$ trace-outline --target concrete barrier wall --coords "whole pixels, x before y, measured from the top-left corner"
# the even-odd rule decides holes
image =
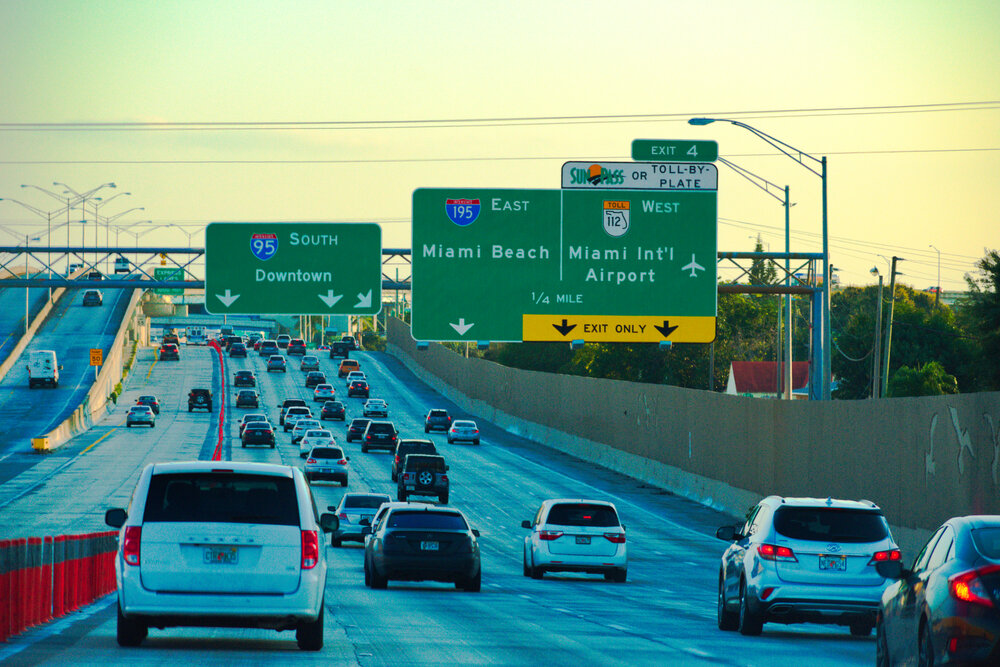
[[[54,429],[40,438],[47,444],[43,446],[33,445],[37,451],[51,451],[59,448],[75,435],[89,428],[106,414],[112,406],[110,396],[115,386],[122,380],[124,364],[131,351],[131,343],[139,338],[141,310],[138,306],[143,295],[143,290],[133,290],[120,327],[95,381],[84,399],[71,415]]]
[[[428,377],[438,378],[447,394],[467,399],[464,408],[538,441],[649,481],[671,481],[695,489],[690,495],[738,515],[759,498],[770,494],[871,499],[883,508],[891,524],[923,535],[951,516],[980,513],[1000,514],[1000,392],[934,397],[820,402],[756,399],[674,387],[524,371],[461,356],[438,344],[418,352],[405,323],[389,320],[388,338],[392,352]]]

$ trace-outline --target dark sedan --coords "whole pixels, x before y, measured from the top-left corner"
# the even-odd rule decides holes
[[[878,665],[909,664],[914,661],[920,665],[959,663],[989,665],[1000,664],[1000,523],[1000,516],[969,516],[950,519],[936,531],[917,557],[911,569],[903,568],[899,560],[876,563],[877,571],[884,577],[896,580],[883,594],[877,620],[876,661]]]
[[[236,372],[233,383],[233,387],[256,387],[256,378],[254,372],[249,370],[241,370]]]
[[[326,374],[320,371],[311,371],[307,373],[305,380],[305,388],[314,388],[318,385],[327,383]]]
[[[249,445],[267,445],[274,449],[275,445],[275,437],[273,428],[268,422],[249,422],[243,432],[241,439],[243,449]]]
[[[344,404],[339,401],[326,401],[323,406],[320,415],[320,420],[335,420],[346,421],[346,412]]]
[[[259,408],[259,398],[257,392],[251,389],[240,389],[236,398],[236,408]]]
[[[363,418],[355,418],[349,425],[346,432],[346,441],[351,442],[354,440],[362,440],[367,427],[371,420]]]
[[[401,507],[390,509],[386,517],[379,522],[377,531],[372,534],[372,528],[366,526],[361,533],[372,537],[366,542],[364,568],[366,585],[378,589],[386,588],[388,580],[453,582],[457,588],[475,592],[481,589],[481,562],[478,541],[479,531],[469,527],[464,515],[456,509],[427,506],[423,508]]]
[[[160,405],[156,397],[152,395],[143,395],[138,397],[135,404],[138,405],[148,405],[157,416],[160,412]]]
[[[246,358],[248,353],[247,349],[245,344],[241,342],[233,342],[229,347],[229,358],[239,357]]]
[[[355,380],[349,385],[347,394],[349,398],[356,396],[367,398],[369,397],[370,389],[368,382],[364,380]]]

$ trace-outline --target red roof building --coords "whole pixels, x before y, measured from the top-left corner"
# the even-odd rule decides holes
[[[777,362],[771,361],[734,361],[731,365],[726,391],[728,394],[766,398],[777,398]],[[807,398],[808,394],[807,390],[809,379],[809,361],[792,361],[792,392],[800,394],[795,398]]]

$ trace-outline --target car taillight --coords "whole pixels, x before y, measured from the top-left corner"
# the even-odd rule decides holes
[[[948,580],[950,594],[955,598],[961,601],[991,607],[995,606],[992,599],[981,579],[980,575],[994,575],[1000,571],[1000,566],[989,566],[951,576]]]
[[[319,548],[318,535],[317,531],[309,530],[302,530],[302,550],[301,569],[312,569],[318,564],[319,554]]]
[[[790,562],[798,562],[791,548],[769,544],[762,544],[758,546],[758,554],[764,560]]]
[[[623,532],[619,533],[615,532],[608,532],[603,534],[606,539],[613,543],[622,544],[626,542],[626,534]]]
[[[372,436],[371,435],[367,435],[366,438],[366,440],[371,440]]]
[[[897,561],[901,559],[901,552],[897,548],[892,550],[887,550],[874,553],[868,564],[869,565],[873,565],[878,562],[889,561]]]
[[[404,481],[405,482],[410,481],[413,477],[412,473],[404,473],[403,477]]]
[[[400,456],[398,455],[396,455],[394,459],[394,463],[398,468],[398,465],[400,461]]]
[[[544,541],[551,541],[557,539],[563,535],[563,531],[550,531],[544,530],[539,532],[539,538]]]
[[[348,514],[345,512],[341,512],[338,516],[339,519],[344,520],[348,520]]]
[[[444,482],[448,482],[448,477],[446,474],[442,474],[441,477],[441,481]]]
[[[347,463],[347,461],[345,457],[344,459],[340,459],[337,463],[340,465],[346,465]]]
[[[309,464],[313,464],[317,463],[317,460],[314,458],[310,457],[307,461],[306,463]]]
[[[126,528],[122,547],[123,555],[126,564],[134,566],[140,565],[141,526],[131,526]]]

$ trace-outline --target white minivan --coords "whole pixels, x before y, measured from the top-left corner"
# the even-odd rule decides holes
[[[45,386],[58,387],[59,381],[59,372],[63,367],[57,363],[56,351],[51,350],[37,350],[29,352],[28,369],[29,388],[33,389],[37,386]]]
[[[289,466],[248,462],[191,461],[148,464],[140,474],[128,508],[108,509],[104,522],[120,530],[115,565],[117,584],[117,642],[123,646],[138,646],[152,628],[183,626],[268,628],[278,630],[294,630],[300,649],[316,651],[323,647],[324,603],[327,569],[323,535],[340,527],[336,514],[318,514],[308,483],[300,470]]]

